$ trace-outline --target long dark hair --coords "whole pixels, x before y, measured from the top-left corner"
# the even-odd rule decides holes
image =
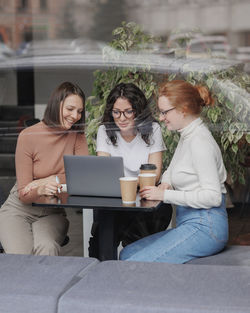
[[[50,97],[44,114],[43,122],[47,125],[51,127],[56,127],[60,126],[60,122],[61,108],[60,104],[64,102],[67,97],[71,95],[75,95],[79,96],[82,100],[83,104],[83,111],[82,111],[80,120],[75,123],[71,128],[71,129],[81,131],[79,132],[84,132],[85,120],[85,95],[81,88],[76,84],[74,84],[70,82],[64,82],[58,86],[53,92]]]
[[[120,83],[113,88],[110,93],[107,99],[104,114],[102,120],[102,124],[105,126],[107,135],[111,141],[114,146],[117,142],[117,136],[115,132],[120,130],[115,123],[112,114],[113,107],[118,98],[127,99],[135,112],[135,129],[140,133],[142,138],[148,146],[150,143],[150,135],[153,129],[152,122],[155,121],[153,117],[146,98],[144,94],[135,84],[131,83]]]

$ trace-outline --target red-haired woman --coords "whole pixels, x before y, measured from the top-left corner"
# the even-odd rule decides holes
[[[157,187],[145,187],[141,192],[141,196],[149,200],[161,200],[166,203],[176,204],[176,228],[157,233],[139,240],[124,248],[120,255],[121,260],[178,263],[184,263],[196,258],[215,254],[223,249],[228,239],[228,221],[225,203],[225,196],[226,190],[224,184],[226,177],[226,172],[223,162],[221,152],[215,140],[199,116],[203,107],[213,105],[213,100],[207,88],[203,86],[194,86],[187,82],[180,80],[164,83],[159,89],[159,95],[158,104],[160,120],[164,122],[168,130],[180,132],[180,138],[177,148],[169,166],[163,176],[161,185]]]

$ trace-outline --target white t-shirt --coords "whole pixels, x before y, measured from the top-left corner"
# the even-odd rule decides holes
[[[138,176],[140,165],[148,162],[149,155],[156,152],[163,151],[166,149],[165,145],[163,141],[161,130],[159,124],[154,122],[152,126],[153,126],[153,130],[150,136],[150,145],[148,146],[142,138],[140,133],[137,133],[136,137],[130,142],[126,142],[122,137],[119,131],[116,132],[117,138],[117,142],[115,146],[111,142],[106,133],[105,125],[101,125],[98,130],[97,139],[97,152],[104,152],[108,153],[112,156],[118,156],[123,157],[124,167],[124,176]]]
[[[207,208],[216,207],[221,204],[222,193],[227,193],[224,184],[227,176],[222,157],[219,147],[212,135],[200,118],[198,118],[186,127],[180,130],[180,139],[174,155],[168,168],[164,173],[162,177],[162,182],[166,182],[173,186],[174,190],[165,190],[164,195],[164,202],[178,205],[189,206],[195,208]]]

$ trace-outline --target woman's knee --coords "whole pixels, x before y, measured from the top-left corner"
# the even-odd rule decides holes
[[[60,252],[60,245],[55,240],[49,239],[44,239],[34,244],[33,253],[35,255],[45,255],[58,256]]]
[[[21,242],[7,240],[9,241],[7,242],[3,240],[2,239],[1,244],[5,253],[8,254],[26,254],[28,255],[33,254],[33,247],[32,243],[25,243],[25,241]]]
[[[29,231],[25,232],[25,228],[19,227],[16,226],[20,226],[19,225],[15,225],[16,227],[14,227],[15,231],[13,232],[10,231],[9,222],[4,225],[0,222],[0,241],[4,251],[7,254],[32,254],[33,246],[33,240],[32,236]]]

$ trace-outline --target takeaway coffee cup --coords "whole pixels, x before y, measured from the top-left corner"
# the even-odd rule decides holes
[[[156,173],[156,168],[157,168],[155,164],[151,164],[147,163],[149,164],[142,164],[140,167],[140,171],[141,175],[143,173]]]
[[[156,180],[156,174],[154,173],[140,173],[139,176],[139,181],[140,189],[142,189],[146,186],[155,186]]]
[[[131,204],[135,202],[136,201],[137,185],[138,178],[136,177],[122,177],[118,180],[120,180],[121,193],[122,197],[122,202],[126,204]]]

